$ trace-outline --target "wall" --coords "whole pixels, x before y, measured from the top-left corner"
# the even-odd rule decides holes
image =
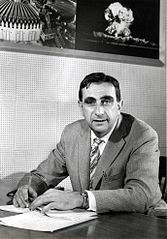
[[[166,66],[158,67],[126,64],[102,61],[53,56],[8,52],[2,51],[0,54],[0,147],[0,178],[10,181],[14,180],[16,181],[26,172],[37,166],[42,160],[46,158],[50,150],[54,148],[60,137],[62,130],[66,124],[82,117],[79,109],[77,105],[79,84],[85,75],[92,72],[101,71],[110,74],[119,79],[122,91],[122,96],[124,100],[124,105],[123,110],[136,116],[150,124],[158,133],[161,155],[166,155],[166,84],[165,80],[166,72]],[[17,172],[18,174],[14,178],[13,174]]]

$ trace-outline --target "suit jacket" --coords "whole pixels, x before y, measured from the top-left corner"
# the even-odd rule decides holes
[[[95,196],[97,208],[97,212],[112,211],[120,211],[145,212],[156,205],[161,200],[161,194],[158,182],[159,156],[158,141],[157,133],[148,125],[144,122],[130,115],[122,113],[114,130],[110,137],[102,154],[94,175],[93,186],[92,192]],[[60,140],[56,147],[49,155],[47,159],[40,164],[36,170],[32,171],[32,184],[39,194],[45,190],[51,185],[55,186],[62,180],[69,175],[72,183],[73,190],[81,192],[89,188],[89,165],[90,141],[90,129],[86,121],[84,119],[75,122],[65,127]]]

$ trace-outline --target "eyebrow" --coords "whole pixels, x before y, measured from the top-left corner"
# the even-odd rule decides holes
[[[111,96],[106,95],[100,98],[102,100],[113,100],[115,99]]]
[[[110,96],[107,95],[103,96],[99,99],[102,100],[110,100],[114,101],[114,98],[111,96]],[[89,101],[95,101],[97,100],[93,97],[86,97],[84,100],[85,103]]]

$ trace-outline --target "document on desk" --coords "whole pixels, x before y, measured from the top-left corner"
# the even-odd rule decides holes
[[[1,207],[0,205],[0,210],[12,212],[17,213],[25,213],[30,212],[29,208],[26,208],[16,207],[13,205],[2,205]]]
[[[23,213],[17,215],[0,218],[0,225],[9,226],[18,228],[34,230],[41,231],[48,231],[52,232],[63,228],[71,226],[88,221],[92,220],[97,218],[97,214],[95,212],[77,209],[77,210],[60,211],[58,210],[51,210],[44,214],[39,211],[30,211]]]

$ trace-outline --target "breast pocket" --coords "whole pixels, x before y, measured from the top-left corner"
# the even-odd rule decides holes
[[[116,189],[123,188],[124,184],[124,171],[122,171],[118,173],[113,175],[108,175],[104,173],[102,180],[101,187],[101,189]]]

